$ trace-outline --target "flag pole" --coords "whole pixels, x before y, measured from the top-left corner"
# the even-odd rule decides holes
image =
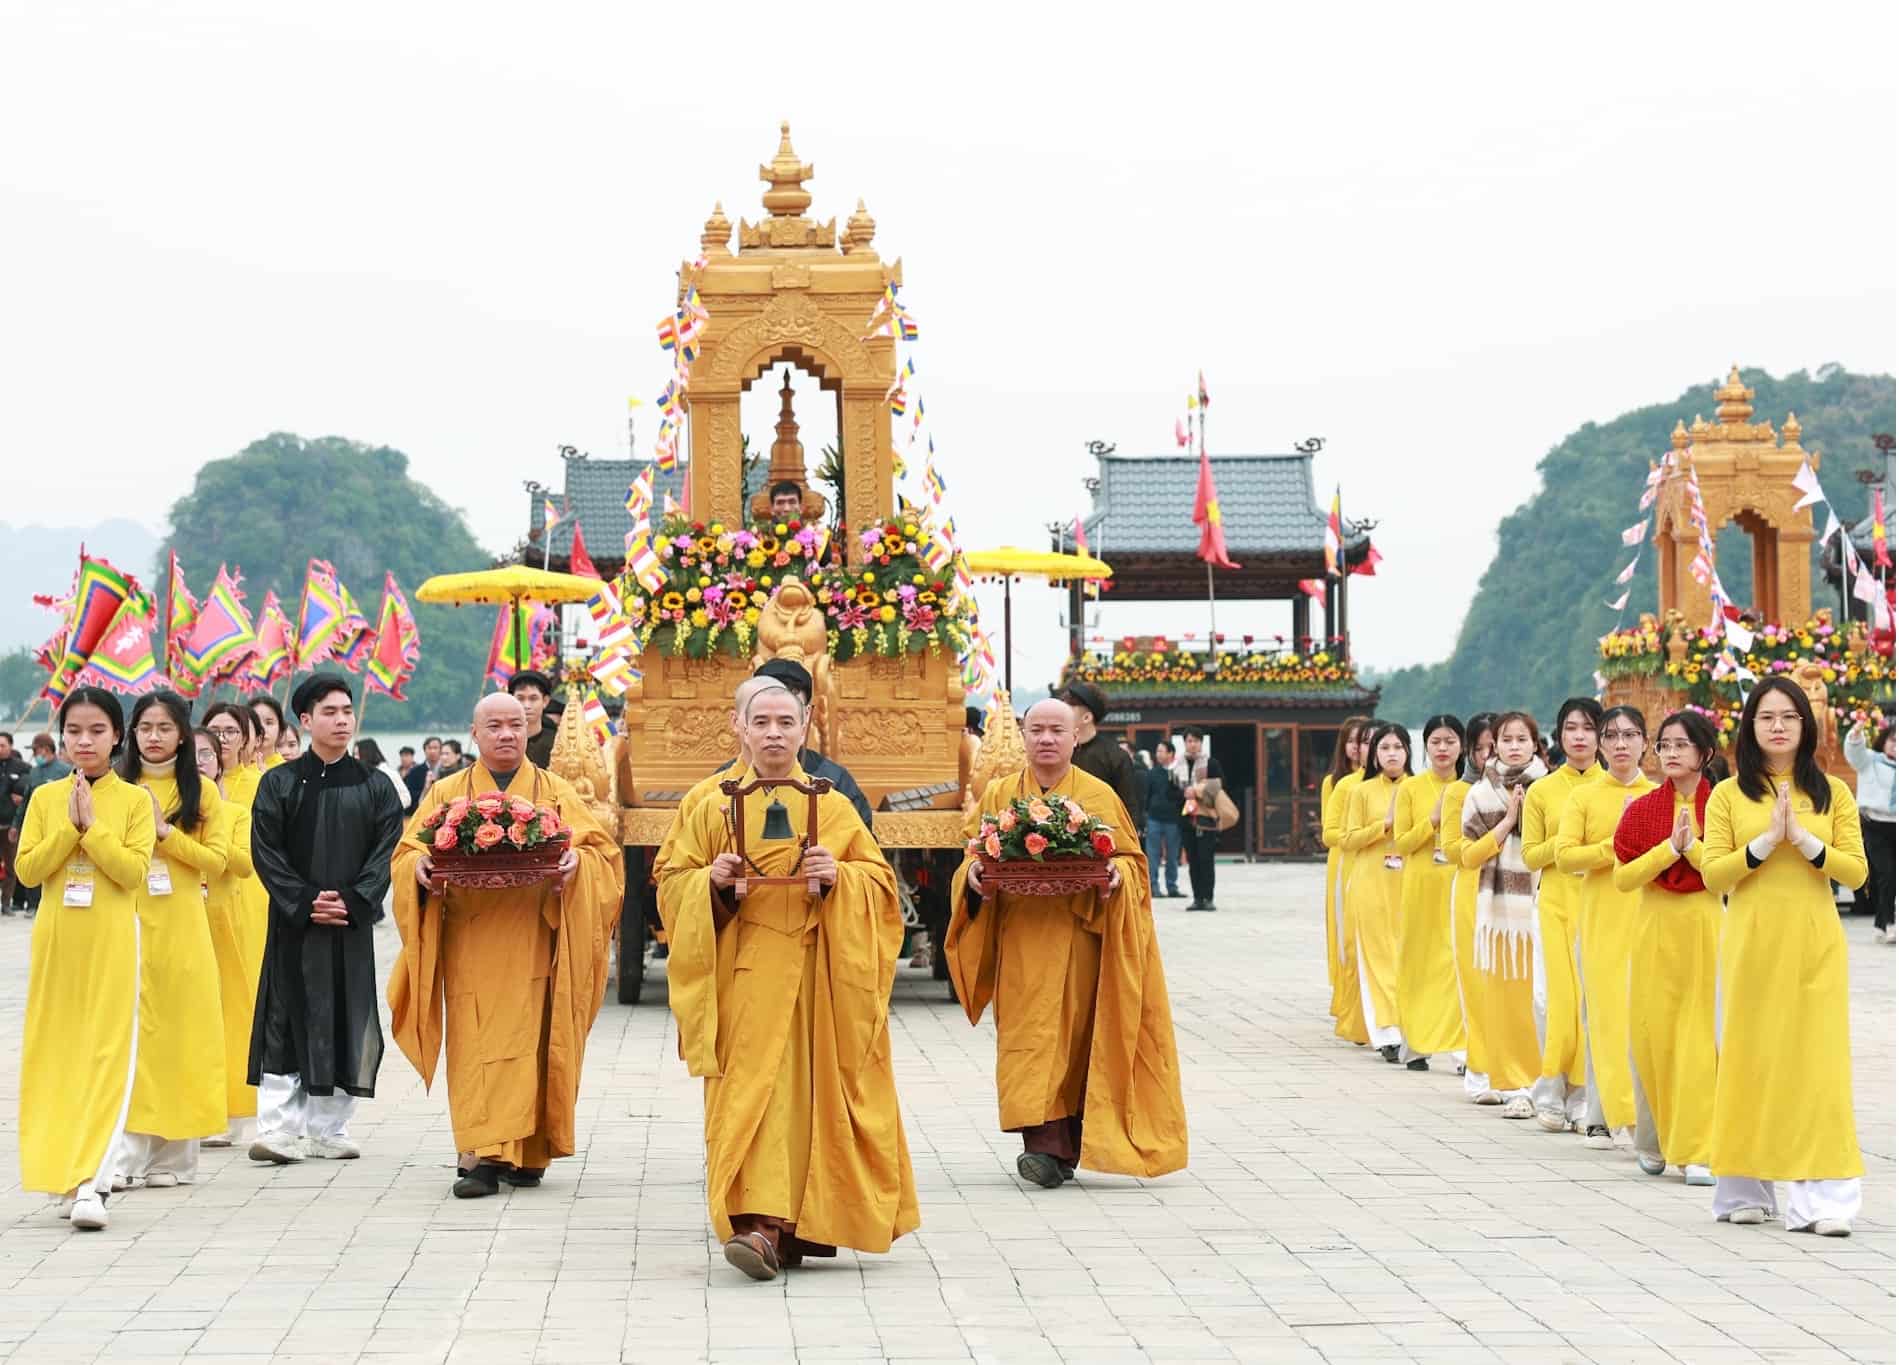
[[[1217,633],[1217,619],[1213,562],[1209,559],[1206,564],[1209,617],[1208,657],[1207,662],[1209,669],[1217,664],[1217,654],[1215,637]],[[1200,401],[1197,410],[1200,456],[1204,461],[1207,457],[1205,442],[1205,420],[1207,403]]]

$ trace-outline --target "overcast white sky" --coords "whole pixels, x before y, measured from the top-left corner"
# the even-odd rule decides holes
[[[1348,508],[1381,517],[1382,576],[1353,585],[1360,657],[1387,666],[1442,657],[1491,551],[1496,520],[1533,490],[1535,460],[1572,428],[1748,366],[1895,368],[1895,18],[1884,5],[1144,6],[1123,20],[1110,8],[936,7],[350,4],[29,4],[0,2],[0,364],[8,520],[79,525],[121,514],[157,529],[200,465],[276,428],[397,445],[497,551],[524,531],[523,477],[556,478],[555,444],[623,450],[625,396],[656,392],[667,365],[651,337],[713,201],[753,218],[781,116],[816,173],[814,213],[843,217],[865,196],[885,259],[900,255],[923,339],[916,353],[953,507],[968,544],[1036,543],[1041,525],[1084,509],[1085,439],[1162,452],[1196,367],[1208,373],[1214,451],[1274,450],[1323,434],[1320,482],[1342,481]],[[1061,655],[1054,593],[1019,602],[1018,677],[1047,677]],[[1224,615],[1223,629],[1287,630],[1284,607]],[[1104,629],[1116,635],[1166,617],[1109,607]]]

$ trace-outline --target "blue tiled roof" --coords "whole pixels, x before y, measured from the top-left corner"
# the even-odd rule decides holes
[[[1191,519],[1199,471],[1197,455],[1099,455],[1100,479],[1093,512],[1084,520],[1091,549],[1111,561],[1116,553],[1195,553],[1200,532]],[[1323,554],[1326,514],[1315,502],[1310,453],[1210,456],[1228,548],[1237,560],[1251,554]],[[1367,539],[1347,520],[1344,530],[1348,559]]]
[[[597,561],[618,561],[623,557],[625,537],[632,524],[624,503],[629,486],[647,462],[579,457],[565,461],[564,488],[555,492],[556,502],[563,502],[569,517],[578,515],[589,555]],[[655,471],[654,512],[656,517],[666,495],[682,500],[686,469],[683,464],[671,471]],[[530,494],[528,546],[537,554],[542,546],[543,518],[542,494]],[[563,559],[571,547],[572,521],[564,518],[553,530],[552,559]]]

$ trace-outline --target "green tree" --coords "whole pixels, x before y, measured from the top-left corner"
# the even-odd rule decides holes
[[[1481,708],[1527,707],[1547,719],[1564,696],[1593,691],[1597,639],[1617,626],[1618,614],[1604,604],[1622,591],[1611,580],[1629,557],[1617,535],[1641,517],[1636,504],[1649,464],[1666,453],[1675,423],[1713,414],[1712,385],[1702,381],[1670,402],[1640,408],[1602,425],[1587,423],[1548,452],[1539,464],[1542,488],[1500,523],[1496,556],[1486,570],[1447,661],[1398,670],[1385,681],[1380,710],[1393,716],[1418,717],[1444,709],[1464,715]],[[1852,477],[1853,469],[1876,465],[1871,435],[1894,430],[1895,383],[1891,375],[1854,375],[1832,365],[1778,379],[1761,371],[1743,371],[1744,382],[1756,390],[1755,419],[1782,422],[1789,411],[1798,415],[1804,448],[1823,452],[1819,476],[1838,513],[1849,524],[1867,514],[1869,491]],[[1752,583],[1749,543],[1732,525],[1717,534],[1716,553],[1723,581],[1739,595]],[[1655,551],[1646,544],[1621,622],[1628,626],[1657,602]],[[1819,577],[1815,545],[1814,606],[1827,606],[1827,584]]]
[[[408,475],[408,458],[398,450],[331,437],[313,440],[276,432],[228,458],[208,462],[199,471],[193,489],[171,507],[171,538],[200,596],[221,562],[242,573],[247,608],[256,613],[267,590],[275,589],[294,625],[308,559],[328,559],[374,625],[385,572],[393,572],[414,607],[422,645],[419,665],[401,704],[379,696],[370,703],[372,728],[422,728],[464,721],[481,685],[494,608],[433,606],[414,602],[415,587],[432,574],[482,568],[493,561],[473,538],[461,514]],[[162,554],[150,581],[163,585],[167,569]]]
[[[0,717],[16,719],[24,715],[37,697],[47,675],[35,659],[33,650],[25,646],[20,646],[0,656]],[[16,736],[24,746],[26,739]]]

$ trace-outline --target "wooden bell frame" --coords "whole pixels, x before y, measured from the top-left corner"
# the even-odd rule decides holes
[[[802,868],[805,856],[813,845],[819,822],[819,798],[833,789],[831,779],[817,778],[807,783],[788,778],[780,780],[757,779],[747,784],[735,778],[721,782],[720,790],[729,800],[727,816],[734,840],[734,850],[751,872],[736,879],[731,889],[734,898],[743,898],[755,886],[804,886],[808,895],[819,895],[823,889],[816,877],[797,873],[781,876],[759,875],[747,854],[744,797],[756,791],[787,787],[808,797],[807,827],[800,846],[796,868]]]

